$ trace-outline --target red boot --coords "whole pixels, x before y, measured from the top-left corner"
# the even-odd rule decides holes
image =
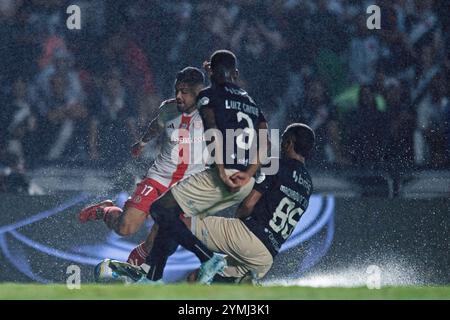
[[[105,200],[97,204],[92,205],[85,208],[79,213],[79,219],[81,223],[85,223],[88,221],[100,220],[103,219],[104,215],[104,208],[107,207],[114,206],[114,205],[113,201],[109,200]]]

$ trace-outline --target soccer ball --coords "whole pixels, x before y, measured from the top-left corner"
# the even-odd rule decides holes
[[[128,263],[110,259],[105,259],[97,265],[94,270],[94,276],[96,282],[120,282],[128,284],[133,283],[143,278],[145,278],[146,274],[140,267],[132,265]]]
[[[113,260],[109,259],[105,259],[97,265],[94,269],[94,277],[96,282],[106,283],[115,282],[126,282],[126,277],[122,276],[121,276],[110,267],[110,262]]]

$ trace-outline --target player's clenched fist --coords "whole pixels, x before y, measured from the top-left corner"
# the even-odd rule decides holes
[[[239,171],[230,176],[230,180],[240,187],[241,187],[247,184],[250,180],[252,176],[247,173],[248,172],[243,171]]]

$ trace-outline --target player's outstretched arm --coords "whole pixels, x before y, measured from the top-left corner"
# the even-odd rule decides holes
[[[140,156],[145,146],[153,137],[157,136],[160,132],[160,127],[158,123],[158,118],[154,118],[150,123],[144,135],[136,142],[132,145],[131,150],[132,156],[136,157]]]
[[[157,136],[161,133],[163,127],[160,124],[159,118],[162,110],[166,104],[172,103],[176,101],[176,99],[170,99],[165,101],[160,105],[157,116],[151,121],[146,130],[143,136],[137,142],[132,145],[131,150],[132,156],[136,157],[140,156],[146,144],[153,138]]]

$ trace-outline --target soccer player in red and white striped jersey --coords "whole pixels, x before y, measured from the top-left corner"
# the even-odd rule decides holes
[[[197,109],[196,99],[198,94],[204,87],[205,80],[203,74],[199,69],[192,67],[186,67],[177,74],[175,85],[176,98],[164,101],[161,105],[157,116],[150,124],[146,132],[139,141],[132,146],[132,155],[138,157],[147,143],[153,138],[159,135],[163,135],[162,149],[145,177],[137,186],[133,194],[125,204],[123,210],[115,205],[111,200],[106,200],[100,203],[87,207],[80,212],[79,218],[82,223],[97,220],[103,220],[108,227],[123,236],[131,235],[137,231],[151,212],[151,205],[155,201],[175,184],[184,178],[198,172],[204,170],[203,152],[204,144],[202,119]],[[138,254],[144,256],[150,248],[145,248],[145,242],[132,251],[134,255]]]

